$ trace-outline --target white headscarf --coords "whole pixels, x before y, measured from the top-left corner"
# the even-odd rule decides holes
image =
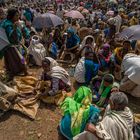
[[[81,56],[83,56],[84,57],[85,56],[86,48],[84,48],[85,47],[85,45],[88,45],[88,44],[86,44],[86,42],[88,38],[92,38],[93,40],[91,45],[91,50],[94,52],[95,49],[95,45],[97,45],[95,44],[95,40],[94,37],[90,35],[87,36],[83,40],[80,46],[80,50],[82,50],[83,49],[83,51],[81,52]],[[84,48],[84,49],[83,48]]]
[[[92,44],[91,44],[94,49],[95,45],[95,40],[93,36],[91,35],[87,35],[89,36],[86,36],[83,40],[81,44],[81,48],[83,48],[86,44],[86,42],[88,38],[92,38],[93,40]]]
[[[52,59],[54,58],[49,57],[45,57],[45,60],[49,60],[50,62],[50,72],[47,73],[52,77],[60,79],[66,84],[70,86],[71,85],[70,78],[69,74],[68,73],[64,68],[60,67],[56,61],[57,60]]]
[[[45,57],[45,60],[49,60],[50,62],[50,69],[51,69],[56,66],[58,66],[58,65],[57,61],[50,57]]]

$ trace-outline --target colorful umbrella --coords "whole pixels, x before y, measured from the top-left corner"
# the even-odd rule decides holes
[[[74,19],[84,19],[84,17],[79,11],[73,10],[69,12],[68,12],[63,16],[67,17],[70,17]]]
[[[64,23],[62,19],[59,17],[51,13],[47,13],[40,15],[34,18],[33,25],[34,27],[38,29],[45,28],[55,27],[59,25],[62,25]]]

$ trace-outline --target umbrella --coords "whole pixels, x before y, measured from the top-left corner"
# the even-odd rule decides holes
[[[10,43],[8,39],[4,29],[2,28],[0,28],[0,51],[6,47],[6,46],[10,45]]]
[[[63,16],[67,17],[70,17],[74,19],[84,19],[84,17],[79,11],[73,10],[69,12],[68,12]]]
[[[38,29],[42,28],[46,28],[55,27],[59,25],[62,25],[64,23],[62,19],[59,17],[51,13],[44,13],[46,14],[42,14],[36,17],[35,18],[33,22],[33,26]]]
[[[140,25],[133,25],[135,26],[131,26],[127,28],[126,28],[119,34],[119,38],[130,40],[140,40]]]

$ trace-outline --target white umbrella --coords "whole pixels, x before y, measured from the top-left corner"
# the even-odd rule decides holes
[[[2,28],[0,28],[0,51],[6,47],[6,46],[10,45],[10,43],[7,37],[5,30]]]

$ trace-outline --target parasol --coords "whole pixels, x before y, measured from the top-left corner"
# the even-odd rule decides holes
[[[0,28],[0,51],[6,47],[6,46],[10,45],[10,43],[8,39],[4,29],[2,28]]]
[[[42,28],[46,28],[55,27],[59,25],[62,25],[64,23],[62,19],[59,17],[51,13],[44,13],[46,14],[42,14],[36,17],[35,18],[33,22],[33,26],[38,29]]]
[[[68,12],[63,16],[67,17],[70,17],[74,19],[84,19],[84,17],[79,11],[73,10],[69,12]]]
[[[126,28],[118,35],[120,39],[121,38],[129,40],[140,40],[140,25],[134,25],[132,26],[131,26],[127,28]]]

